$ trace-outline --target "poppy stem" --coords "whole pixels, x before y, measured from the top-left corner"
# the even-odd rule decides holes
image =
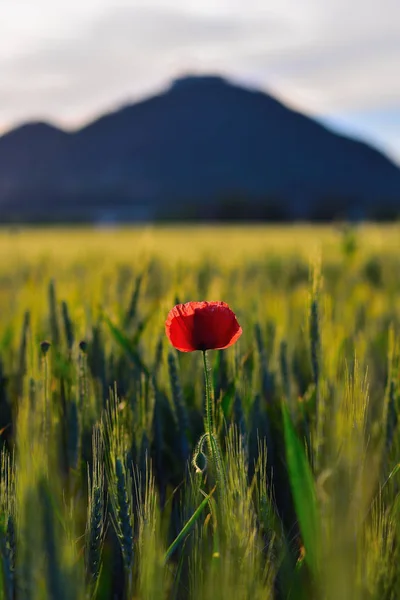
[[[212,373],[211,368],[206,351],[202,351],[206,389],[206,418],[205,427],[207,439],[217,481],[222,487],[224,483],[224,472],[221,453],[219,447],[217,437],[214,426],[214,392],[212,384]]]
[[[206,431],[209,436],[214,432],[213,405],[214,397],[214,393],[212,384],[211,379],[212,379],[211,366],[208,359],[207,352],[203,351],[202,353],[203,357],[204,372],[205,376],[206,392]]]

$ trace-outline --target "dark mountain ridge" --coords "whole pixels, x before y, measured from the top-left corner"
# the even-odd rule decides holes
[[[376,211],[400,212],[400,169],[383,154],[368,144],[334,133],[312,119],[285,106],[268,94],[239,87],[217,76],[179,78],[165,92],[105,115],[74,132],[65,132],[45,123],[26,124],[0,137],[0,216],[4,219],[32,219],[45,217],[51,220],[84,219],[186,218],[251,217],[309,218],[338,216],[372,216]]]

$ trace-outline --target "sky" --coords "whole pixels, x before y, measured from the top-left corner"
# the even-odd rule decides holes
[[[75,128],[102,113],[161,90],[174,78],[186,73],[222,74],[240,83],[268,91],[289,105],[314,116],[336,129],[372,142],[400,163],[400,0],[228,0],[53,0],[0,0],[0,133],[27,120],[47,120],[67,128]]]

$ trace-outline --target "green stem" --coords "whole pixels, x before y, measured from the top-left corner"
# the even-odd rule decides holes
[[[214,407],[214,393],[212,385],[211,367],[209,363],[206,351],[203,351],[203,360],[206,389],[206,418],[205,427],[212,461],[215,471],[217,482],[221,487],[224,482],[224,473],[221,454],[218,444],[217,437],[214,425],[214,417],[213,413]]]
[[[213,402],[214,398],[213,389],[211,382],[211,368],[206,351],[202,351],[205,378],[206,390],[206,432],[210,438],[212,433],[214,433],[213,406]]]

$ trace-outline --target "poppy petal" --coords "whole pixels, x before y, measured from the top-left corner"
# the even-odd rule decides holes
[[[194,316],[194,313],[190,306],[183,304],[175,306],[170,312],[165,325],[167,338],[168,337],[172,345],[179,350],[184,352],[188,352],[196,350],[196,348],[193,344]]]

